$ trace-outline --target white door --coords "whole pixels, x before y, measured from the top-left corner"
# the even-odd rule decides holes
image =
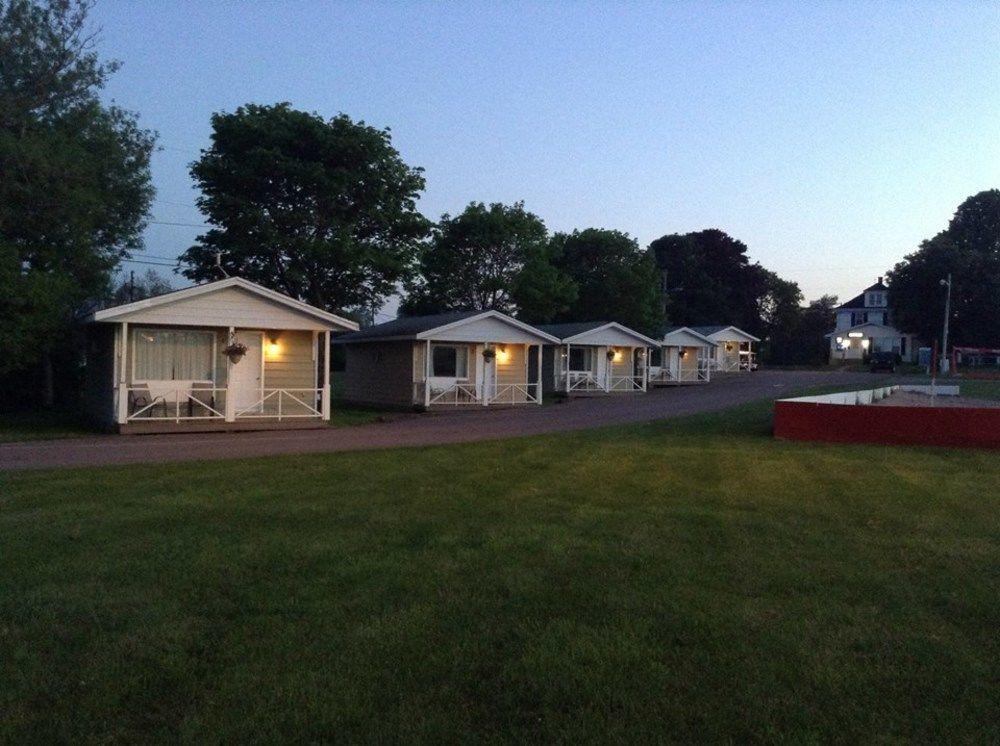
[[[235,334],[235,340],[247,346],[247,352],[239,363],[232,365],[230,371],[230,391],[233,398],[236,412],[249,411],[260,411],[263,392],[262,357],[263,332],[240,331]]]

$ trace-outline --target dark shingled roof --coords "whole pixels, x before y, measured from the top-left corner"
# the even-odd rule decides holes
[[[889,290],[880,277],[876,283],[864,289],[860,294],[838,306],[837,309],[844,309],[867,308],[865,301],[865,294],[871,291],[876,291],[878,290],[885,291]]]
[[[591,321],[541,325],[537,325],[536,328],[561,340],[604,326],[611,322],[603,321]]]
[[[338,343],[347,343],[389,338],[416,338],[417,334],[482,314],[485,311],[456,311],[440,314],[399,318],[336,337],[334,341]]]

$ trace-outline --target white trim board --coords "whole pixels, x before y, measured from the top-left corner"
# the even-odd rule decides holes
[[[87,320],[97,322],[114,321],[138,312],[184,301],[200,296],[229,288],[237,288],[311,317],[324,323],[324,328],[346,331],[355,331],[360,327],[356,322],[328,312],[239,277],[231,277],[225,279],[175,291],[158,296],[94,312]]]

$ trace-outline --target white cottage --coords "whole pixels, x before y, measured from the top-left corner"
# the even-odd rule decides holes
[[[345,347],[345,372],[344,397],[348,402],[405,408],[434,408],[454,406],[481,406],[542,404],[543,393],[540,375],[542,346],[559,340],[545,332],[496,311],[463,311],[435,315],[401,318],[338,337],[335,342]]]
[[[329,346],[331,333],[357,330],[356,323],[235,276],[96,312],[89,318],[86,369],[85,403],[94,419],[128,433],[301,427],[319,425],[330,417]]]
[[[558,345],[546,345],[543,355],[543,384],[546,392],[559,392],[570,396],[643,392],[647,390],[648,376],[647,356],[649,347],[656,347],[656,341],[623,325],[613,322],[596,321],[547,325],[540,325],[538,329],[559,339]]]
[[[677,327],[666,330],[651,353],[649,379],[652,385],[674,385],[706,383],[710,382],[712,365],[716,351],[716,344],[707,337],[688,327]]]
[[[716,325],[712,326],[694,326],[689,328],[712,341],[715,345],[711,360],[711,367],[721,373],[748,371],[757,370],[758,365],[754,345],[760,342],[759,338],[734,326]]]

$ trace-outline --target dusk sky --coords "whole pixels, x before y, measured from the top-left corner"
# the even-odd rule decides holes
[[[800,285],[808,300],[830,292],[846,300],[944,226],[959,203],[972,193],[1000,186],[1000,3],[483,3],[236,3],[100,0],[92,17],[103,29],[100,51],[125,63],[108,88],[108,97],[140,114],[142,124],[159,132],[162,149],[153,159],[154,221],[200,224],[188,165],[209,142],[209,115],[248,103],[284,102],[329,117],[341,112],[392,131],[394,144],[409,164],[426,168],[427,188],[419,207],[431,219],[459,211],[470,201],[523,201],[553,232],[599,226],[627,231],[644,247],[659,235],[718,227],[748,244],[751,258]],[[146,256],[173,258],[189,246],[199,231],[197,227],[154,224],[148,229]]]

